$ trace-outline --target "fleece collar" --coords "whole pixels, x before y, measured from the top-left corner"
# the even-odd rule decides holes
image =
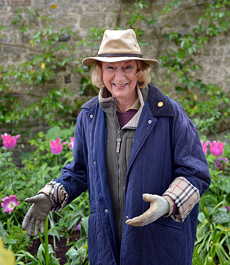
[[[107,114],[111,114],[115,115],[116,111],[117,111],[116,106],[115,100],[107,89],[105,87],[101,89],[100,89],[98,98],[99,100],[99,102],[102,108]],[[137,112],[132,118],[123,128],[136,128],[138,124],[141,113],[145,103],[142,94],[141,89],[138,88],[137,91],[138,96],[138,100],[134,102],[134,104],[129,108],[131,109],[135,109],[139,110]]]

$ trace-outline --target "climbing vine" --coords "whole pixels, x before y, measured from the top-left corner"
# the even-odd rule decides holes
[[[229,128],[230,123],[226,121],[226,117],[230,115],[230,92],[223,91],[223,89],[215,84],[202,81],[202,75],[203,69],[198,59],[208,47],[211,40],[217,37],[228,33],[230,29],[230,1],[225,0],[209,1],[202,0],[192,1],[185,5],[182,1],[174,0],[166,3],[159,13],[152,15],[146,15],[149,5],[146,1],[136,1],[134,5],[134,10],[129,20],[129,26],[135,29],[141,36],[144,32],[144,28],[146,27],[156,46],[155,53],[155,58],[159,59],[159,67],[163,69],[164,74],[154,76],[153,80],[159,84],[167,90],[170,96],[174,98],[182,104],[200,132],[208,134],[218,133]],[[200,17],[197,20],[196,24],[191,25],[181,24],[182,30],[177,32],[173,26],[174,19],[177,19],[178,15],[185,14],[186,11],[196,10],[199,8]],[[166,46],[168,48],[161,48]]]

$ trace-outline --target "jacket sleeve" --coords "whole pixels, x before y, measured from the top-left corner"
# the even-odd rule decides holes
[[[58,178],[45,185],[43,189],[38,192],[42,192],[48,195],[53,201],[54,205],[52,210],[54,211],[62,209],[65,205],[73,200],[83,192],[87,190],[87,154],[88,154],[87,150],[86,137],[84,122],[84,111],[81,111],[77,119],[74,138],[73,155],[74,159],[72,163],[63,166],[61,176]]]
[[[171,206],[170,209],[171,216],[175,221],[182,222],[191,211],[202,195],[206,191],[210,184],[210,179],[208,165],[201,145],[199,136],[195,127],[191,121],[187,116],[180,105],[177,110],[177,114],[174,120],[172,128],[172,145],[174,164],[174,181],[170,185],[163,195],[169,202]],[[174,204],[177,207],[173,207]]]

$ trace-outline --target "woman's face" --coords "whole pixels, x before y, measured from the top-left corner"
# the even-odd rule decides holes
[[[137,61],[133,60],[127,60],[129,61],[114,62],[112,63],[102,62],[102,78],[105,85],[112,95],[115,98],[119,101],[120,100],[125,100],[129,101],[136,97],[137,95],[136,89],[137,79],[137,73],[138,69],[137,65]]]

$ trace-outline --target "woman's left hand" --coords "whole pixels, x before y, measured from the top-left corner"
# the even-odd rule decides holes
[[[169,213],[170,209],[170,207],[169,203],[166,199],[161,196],[149,194],[146,193],[142,195],[144,201],[149,202],[150,202],[150,206],[148,210],[141,215],[133,218],[126,221],[126,224],[133,226],[144,226],[149,224],[153,222],[162,216]]]

